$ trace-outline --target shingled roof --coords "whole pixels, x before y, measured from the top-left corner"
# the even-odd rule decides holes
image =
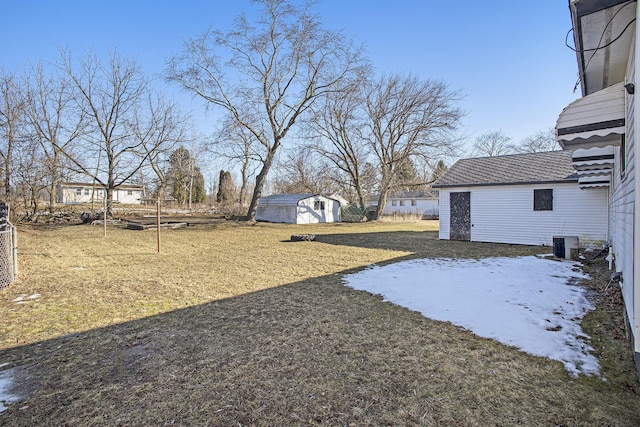
[[[446,171],[444,175],[436,181],[432,187],[436,188],[466,186],[476,186],[522,184],[565,182],[577,181],[577,174],[572,165],[572,153],[568,151],[552,151],[546,152],[464,159],[458,161]]]

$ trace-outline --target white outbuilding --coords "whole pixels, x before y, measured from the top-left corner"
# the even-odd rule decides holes
[[[578,174],[574,168],[571,151],[554,151],[548,152],[465,159],[459,160],[432,186],[440,192],[439,239],[552,246],[556,236],[570,236],[578,238],[581,246],[589,243],[600,244],[608,239],[608,188],[601,186],[580,184]]]
[[[261,197],[257,207],[255,220],[260,221],[279,223],[302,224],[340,222],[340,202],[335,199],[318,194],[308,193],[306,194],[283,194]]]

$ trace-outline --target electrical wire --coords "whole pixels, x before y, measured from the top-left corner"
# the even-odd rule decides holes
[[[620,34],[606,44],[601,46],[600,45],[606,33],[608,28],[619,13],[627,6],[638,1],[636,0],[630,0],[621,6],[608,21],[604,27],[596,47],[588,49],[576,49],[568,44],[568,39],[569,35],[574,29],[573,27],[568,31],[565,37],[565,45],[574,52],[579,53],[593,52],[587,61],[584,67],[585,73],[591,61],[599,50],[609,47],[623,36],[628,28],[637,20],[634,17],[624,28],[620,33]],[[579,76],[573,90],[575,92],[580,83],[580,76]]]
[[[568,36],[573,30],[573,28],[569,30],[565,39],[565,45],[571,50],[577,53],[594,52],[608,47],[614,43],[623,36],[626,31],[629,27],[632,24],[637,20],[634,17],[625,27],[619,35],[615,38],[606,44],[595,48],[587,49],[583,49],[579,50],[572,47],[567,43]],[[606,31],[606,26],[604,31],[599,42],[601,42],[602,38]]]

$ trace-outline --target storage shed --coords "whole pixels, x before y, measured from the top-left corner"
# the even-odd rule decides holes
[[[309,193],[307,194],[286,194],[272,195],[260,198],[257,208],[255,220],[260,221],[279,223],[302,224],[340,222],[340,202],[332,198],[316,194]]]
[[[432,186],[440,191],[439,238],[443,239],[552,246],[554,236],[577,236],[581,245],[588,243],[601,243],[608,239],[608,190],[602,187],[580,189],[578,174],[573,167],[571,151],[553,151],[549,152],[478,158],[459,160]]]

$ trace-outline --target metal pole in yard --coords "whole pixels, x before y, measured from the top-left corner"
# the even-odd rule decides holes
[[[157,231],[157,252],[160,253],[161,249],[161,242],[160,221],[160,198],[158,194],[157,201],[157,215],[156,219]]]
[[[11,234],[12,240],[11,238],[12,250],[13,265],[14,273],[14,281],[18,274],[18,254],[17,231],[16,227],[10,224]]]
[[[104,205],[104,209],[103,220],[104,224],[103,225],[104,237],[108,236],[107,235],[107,190],[105,187]]]

